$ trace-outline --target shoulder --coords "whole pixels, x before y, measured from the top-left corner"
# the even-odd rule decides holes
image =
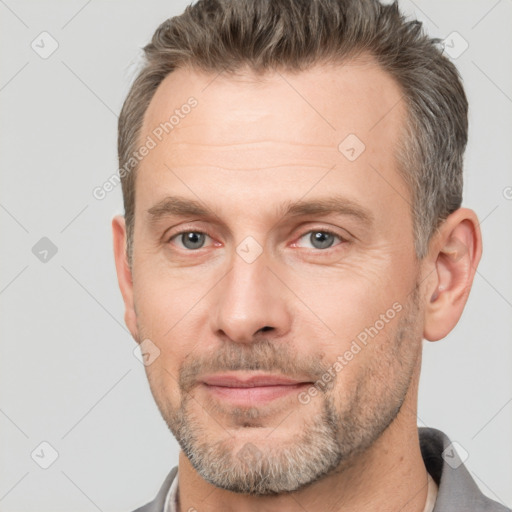
[[[174,466],[168,474],[157,495],[152,501],[141,507],[132,512],[164,512],[164,505],[167,494],[175,477],[178,470],[178,466]]]

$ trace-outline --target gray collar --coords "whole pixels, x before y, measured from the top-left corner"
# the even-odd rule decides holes
[[[453,446],[449,438],[441,431],[433,428],[419,427],[420,446],[423,459],[427,470],[438,485],[438,491],[436,503],[433,512],[458,512],[462,511],[473,512],[511,512],[506,507],[486,497],[480,490]]]

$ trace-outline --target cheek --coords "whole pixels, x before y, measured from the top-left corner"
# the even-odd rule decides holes
[[[384,318],[388,321],[380,320],[367,324],[364,328],[359,330],[354,336],[350,336],[336,346],[331,346],[326,353],[325,360],[330,363],[330,367],[335,375],[332,393],[338,404],[349,404],[362,397],[364,402],[356,407],[366,407],[372,409],[390,393],[406,378],[411,367],[415,352],[411,344],[405,342],[399,343],[397,336],[400,326],[403,310],[397,311],[392,308]]]
[[[194,310],[204,297],[205,293],[211,286],[205,276],[188,272],[186,275],[178,270],[156,264],[139,266],[134,282],[134,292],[138,321],[148,338],[165,341],[173,339],[177,330],[194,315]]]
[[[179,407],[182,401],[179,388],[177,384],[177,371],[170,368],[163,358],[160,358],[151,365],[145,368],[150,390],[156,404],[166,420],[172,416]]]
[[[146,277],[138,281],[142,286],[134,286],[137,315],[137,322],[142,343],[141,348],[144,353],[143,343],[149,343],[150,352],[158,354],[151,363],[145,369],[151,391],[157,403],[162,407],[169,403],[175,406],[179,405],[179,370],[185,358],[192,348],[188,345],[196,336],[191,337],[187,322],[193,315],[193,307],[197,300],[197,294],[190,290],[176,291],[167,280],[150,278]]]
[[[379,321],[391,308],[390,315],[394,317],[409,289],[398,277],[399,271],[391,265],[392,258],[375,258],[346,261],[336,267],[326,268],[305,267],[289,273],[287,282],[296,295],[307,306],[308,312],[297,302],[302,317],[306,313],[307,318],[312,318],[309,327],[316,330],[318,335],[328,333],[328,338],[323,337],[325,347],[329,350],[341,350],[362,332]]]

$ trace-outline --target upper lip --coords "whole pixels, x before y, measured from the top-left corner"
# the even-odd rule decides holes
[[[308,382],[302,380],[298,380],[279,375],[265,374],[251,375],[231,374],[214,374],[205,376],[201,379],[203,383],[214,386],[235,387],[245,388],[250,387],[281,385],[295,385]]]

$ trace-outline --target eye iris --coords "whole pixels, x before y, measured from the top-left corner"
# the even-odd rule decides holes
[[[204,243],[205,236],[203,233],[189,232],[181,234],[181,239],[184,246],[189,249],[197,249],[201,247]]]
[[[334,240],[334,235],[324,232],[313,232],[310,236],[310,240],[312,244],[315,248],[322,249],[328,248],[333,244]]]

